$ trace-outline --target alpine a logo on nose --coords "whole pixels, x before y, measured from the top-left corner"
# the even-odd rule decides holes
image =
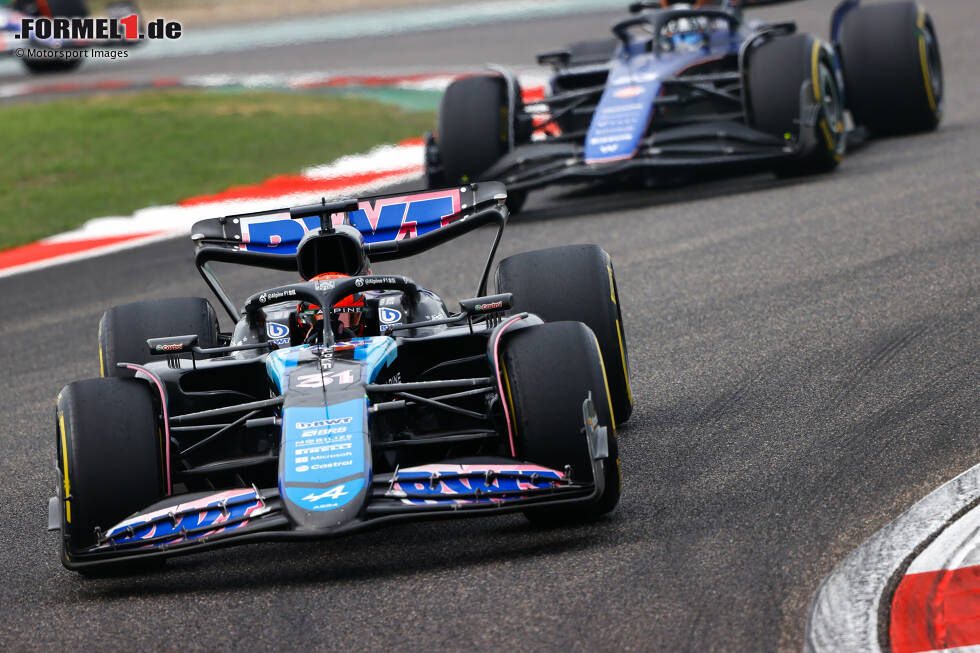
[[[338,499],[339,497],[349,494],[344,489],[344,484],[340,484],[321,493],[317,493],[313,492],[303,497],[303,501],[315,502],[325,498]]]

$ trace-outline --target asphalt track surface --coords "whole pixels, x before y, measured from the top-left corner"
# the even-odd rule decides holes
[[[980,71],[976,65],[976,0],[926,2],[939,28],[947,75],[947,117],[938,133],[876,142],[848,157],[836,174],[791,182],[758,175],[658,191],[550,192],[534,195],[527,211],[512,222],[503,243],[503,254],[566,243],[599,242],[615,259],[629,343],[637,409],[620,433],[625,491],[619,510],[601,523],[562,530],[535,531],[518,516],[404,525],[340,540],[289,545],[261,544],[176,559],[161,573],[90,581],[60,568],[56,535],[45,532],[45,499],[55,491],[53,399],[64,382],[97,374],[96,326],[105,307],[150,296],[204,295],[206,290],[193,268],[190,242],[178,240],[0,280],[3,389],[0,398],[2,516],[0,522],[1,649],[342,649],[800,650],[809,596],[838,560],[920,497],[979,459],[980,322]],[[477,283],[474,262],[489,242],[478,234],[398,269],[453,296],[466,296]],[[530,52],[530,35],[544,47],[564,40],[561,21],[482,28],[478,57],[509,61]],[[823,34],[831,2],[817,1],[764,10],[771,15],[797,15],[803,27]],[[425,49],[422,34],[392,40],[389,53],[402,64]],[[465,36],[430,34],[434,57],[465,53]],[[250,270],[230,284],[239,296],[280,279]]]

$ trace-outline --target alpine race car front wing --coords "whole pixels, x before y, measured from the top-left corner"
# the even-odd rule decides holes
[[[183,555],[221,547],[259,542],[327,539],[403,521],[490,516],[548,506],[589,503],[598,499],[602,491],[601,484],[575,482],[565,474],[554,482],[520,475],[521,479],[547,487],[492,489],[480,489],[481,482],[486,488],[503,478],[516,481],[519,475],[511,472],[452,473],[402,474],[396,472],[376,475],[372,482],[372,498],[366,505],[361,517],[329,530],[298,529],[284,514],[278,490],[253,488],[222,492],[185,501],[186,508],[181,508],[180,497],[171,497],[171,505],[158,508],[137,523],[127,524],[140,518],[131,518],[100,537],[99,544],[64,555],[62,562],[69,570],[83,570],[130,562]],[[471,492],[456,492],[446,499],[437,501],[435,489],[442,483],[478,478]],[[58,530],[60,497],[52,497],[49,504],[49,530]],[[395,488],[406,482],[418,491]],[[602,479],[597,463],[594,478]],[[422,485],[434,491],[424,491]]]

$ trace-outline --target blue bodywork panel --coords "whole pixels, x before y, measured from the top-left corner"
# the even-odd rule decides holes
[[[398,351],[394,339],[387,337],[357,338],[340,345],[328,356],[321,358],[322,351],[319,347],[301,346],[271,352],[265,361],[271,381],[285,397],[283,410],[279,465],[279,490],[287,514],[300,527],[323,529],[338,527],[356,517],[368,495],[372,474],[372,464],[367,410],[369,401],[363,386],[375,380],[382,369],[394,362]]]
[[[426,234],[448,224],[447,219],[461,210],[461,195],[459,189],[448,189],[380,199],[373,201],[364,200],[359,203],[360,208],[347,214],[350,224],[360,231],[366,242],[397,241]],[[287,255],[295,253],[298,243],[307,233],[320,227],[320,217],[292,218],[286,213],[275,213],[240,218],[242,248],[247,251]],[[343,224],[344,214],[334,214],[333,219],[334,224]]]
[[[738,33],[731,33],[726,27],[709,33],[707,44],[674,52],[648,53],[646,41],[635,41],[621,47],[611,62],[606,85],[595,112],[586,137],[584,157],[587,164],[607,163],[631,158],[636,155],[650,122],[656,99],[662,91],[664,79],[672,77],[695,65],[736,52],[743,37]],[[689,35],[677,36],[679,46],[690,47]],[[700,44],[702,35],[696,35]]]

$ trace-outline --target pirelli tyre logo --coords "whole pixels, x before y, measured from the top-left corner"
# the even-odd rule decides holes
[[[143,39],[160,40],[171,40],[180,39],[182,32],[182,26],[180,22],[158,18],[146,23],[141,31],[139,16],[135,13],[122,17],[103,17],[99,18],[87,17],[25,17],[21,19],[20,32],[13,35],[15,39],[29,39],[46,40],[51,39],[76,41],[101,40],[136,41]]]

